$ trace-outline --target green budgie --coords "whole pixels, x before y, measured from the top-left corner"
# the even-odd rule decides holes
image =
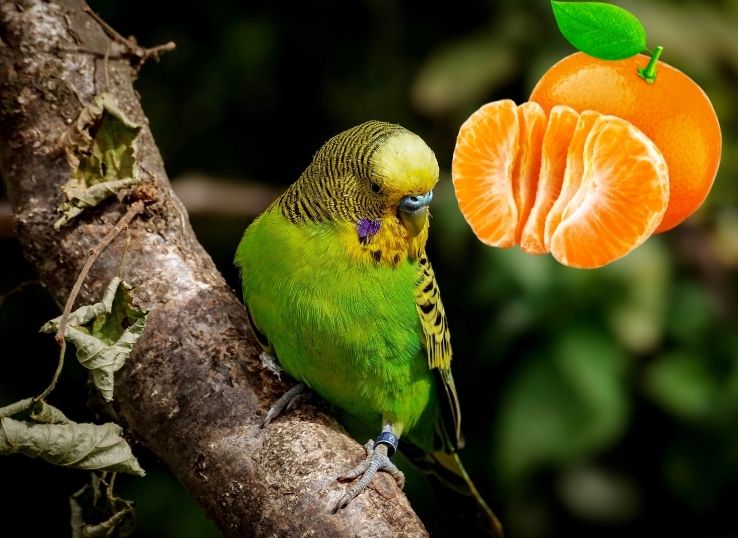
[[[365,489],[379,470],[393,474],[401,488],[405,478],[390,460],[401,436],[428,466],[440,466],[460,480],[467,493],[474,496],[496,534],[500,534],[500,523],[478,494],[454,452],[461,442],[459,401],[450,368],[452,354],[447,323],[434,273],[424,249],[428,234],[428,207],[440,171],[434,154],[421,138],[398,125],[369,121],[341,133],[324,144],[300,178],[246,229],[234,259],[241,270],[243,292],[252,328],[267,356],[275,356],[283,369],[299,383],[270,408],[265,424],[294,402],[306,386],[360,422],[381,431],[377,439],[366,444],[367,459],[341,479],[358,479],[335,506],[341,509]]]

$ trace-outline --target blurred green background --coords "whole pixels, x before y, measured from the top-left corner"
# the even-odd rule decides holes
[[[429,250],[443,294],[455,351],[454,371],[462,405],[467,446],[461,455],[481,490],[502,517],[510,537],[607,536],[639,535],[721,537],[738,536],[734,507],[738,498],[738,199],[738,106],[738,0],[619,2],[643,20],[650,46],[664,45],[663,60],[688,73],[710,96],[721,122],[724,139],[722,164],[713,191],[700,211],[677,229],[651,239],[624,259],[595,271],[567,269],[550,258],[484,247],[473,236],[455,206],[448,173],[456,134],[462,121],[483,102],[504,98],[525,101],[539,75],[572,50],[558,32],[547,1],[396,2],[389,0],[350,2],[306,1],[292,4],[227,0],[193,3],[104,0],[90,3],[114,28],[150,47],[173,39],[178,49],[145,66],[136,85],[173,182],[190,209],[195,231],[235,290],[239,287],[231,259],[242,231],[259,210],[298,175],[324,140],[349,126],[371,118],[397,122],[420,134],[436,152],[443,173],[434,203]],[[52,338],[36,330],[59,311],[43,288],[33,285],[6,299],[0,310],[0,336],[4,347],[0,378],[0,404],[41,392],[53,370],[57,351]],[[0,510],[6,521],[22,518],[28,535],[65,535],[69,526],[67,496],[85,483],[85,474],[14,456],[0,458],[3,498]],[[119,478],[119,494],[138,503],[138,537],[210,537],[218,533],[167,470],[142,447],[134,447],[149,475],[143,479]],[[75,420],[89,420],[84,372],[71,359],[51,400]],[[35,276],[6,229],[0,237],[0,294]],[[450,534],[420,478],[411,476],[408,494],[427,524],[441,536]],[[458,527],[455,536],[473,532]]]

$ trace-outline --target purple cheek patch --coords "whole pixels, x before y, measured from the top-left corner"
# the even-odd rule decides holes
[[[357,225],[357,230],[359,241],[363,244],[368,243],[369,239],[379,231],[381,223],[380,219],[378,220],[360,219]]]

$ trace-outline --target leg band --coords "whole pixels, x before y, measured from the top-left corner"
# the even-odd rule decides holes
[[[387,456],[391,458],[396,451],[399,444],[399,438],[390,431],[382,431],[375,440],[375,446],[380,444],[384,444],[388,447],[388,451]]]

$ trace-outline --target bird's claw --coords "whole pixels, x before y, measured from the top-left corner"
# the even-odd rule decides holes
[[[281,374],[283,371],[276,358],[276,357],[267,352],[261,352],[259,356],[262,366],[271,372],[281,381]]]
[[[298,383],[279,398],[269,409],[262,422],[261,427],[263,428],[271,422],[275,418],[284,412],[291,410],[300,399],[305,396],[307,389],[306,385],[302,383]]]
[[[383,444],[375,445],[375,440],[369,440],[365,446],[367,456],[361,463],[337,479],[341,482],[346,482],[351,481],[361,476],[358,482],[348,489],[336,504],[332,512],[335,513],[339,510],[346,507],[351,501],[365,490],[374,478],[378,471],[383,471],[392,475],[400,489],[404,488],[405,480],[404,474],[390,460],[387,454],[387,446]]]

